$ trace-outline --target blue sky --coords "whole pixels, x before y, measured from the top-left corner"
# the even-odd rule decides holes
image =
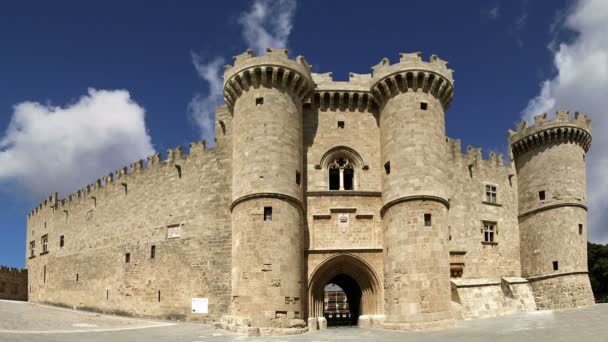
[[[334,80],[346,80],[349,72],[366,73],[385,56],[396,62],[399,52],[422,51],[424,58],[436,53],[455,70],[455,99],[446,117],[448,135],[469,144],[506,153],[507,130],[521,120],[541,111],[555,112],[558,106],[587,112],[594,122],[594,143],[589,159],[589,201],[597,204],[590,209],[590,240],[608,242],[604,217],[608,204],[604,194],[608,181],[601,168],[608,165],[605,149],[608,141],[601,133],[608,123],[602,110],[608,79],[608,6],[600,0],[558,1],[467,1],[400,1],[351,1],[255,1],[185,1],[177,3],[141,1],[106,1],[13,2],[0,4],[0,205],[0,264],[23,267],[25,259],[25,228],[27,212],[53,191],[72,192],[113,170],[152,153],[206,138],[213,141],[209,131],[211,109],[221,95],[220,69],[234,56],[249,48],[260,50],[270,43],[289,47],[291,57],[303,54],[316,72],[333,72]]]

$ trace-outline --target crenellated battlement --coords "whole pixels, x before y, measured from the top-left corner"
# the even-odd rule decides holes
[[[224,68],[224,99],[231,112],[237,99],[244,91],[252,87],[257,88],[262,87],[266,87],[270,88],[275,87],[288,92],[300,100],[307,98],[311,95],[314,87],[310,71],[311,67],[306,61],[303,56],[296,57],[295,61],[288,58],[288,50],[268,48],[265,56],[255,56],[251,48],[242,54],[235,56],[233,65],[226,65]]]
[[[446,137],[447,150],[450,157],[454,159],[462,158],[469,165],[478,165],[480,162],[487,166],[506,166],[504,162],[504,155],[500,153],[490,150],[487,158],[484,158],[483,148],[479,147],[475,147],[471,145],[467,145],[465,153],[462,153],[461,139],[454,139]]]
[[[570,142],[579,144],[586,153],[590,146],[592,138],[591,133],[591,120],[584,114],[576,112],[572,118],[567,110],[559,110],[554,118],[548,118],[547,113],[540,115],[534,116],[534,122],[531,127],[525,120],[517,126],[516,131],[509,130],[509,142],[514,156],[516,156],[538,146],[548,143],[559,142]]]
[[[504,159],[504,155],[491,150],[489,151],[487,159],[484,159],[483,149],[480,147],[474,147],[467,144],[466,153],[463,157],[468,161],[468,165],[475,165],[479,163],[483,163],[487,166],[505,166]]]
[[[181,168],[180,163],[188,159],[189,157],[199,155],[208,151],[205,140],[189,143],[189,153],[184,155],[182,146],[167,150],[166,159],[162,160],[162,154],[159,152],[147,157],[146,160],[141,159],[118,169],[114,172],[95,180],[92,184],[87,184],[80,189],[73,193],[66,195],[65,198],[59,199],[57,193],[54,193],[28,213],[28,219],[42,210],[47,207],[56,209],[60,209],[83,200],[88,199],[95,198],[95,193],[115,184],[125,187],[129,184],[133,177],[161,167],[171,165],[175,166],[181,177]]]
[[[0,274],[2,274],[5,276],[2,278],[9,277],[18,277],[27,276],[27,269],[23,269],[15,268],[12,267],[0,266]]]
[[[433,54],[428,62],[422,61],[420,52],[413,53],[401,53],[399,63],[391,65],[388,58],[383,58],[380,63],[372,67],[373,81],[372,92],[377,103],[381,105],[397,94],[412,91],[418,91],[419,89],[424,92],[433,94],[442,104],[446,111],[453,98],[453,71],[447,67],[448,62]]]
[[[312,106],[321,110],[364,111],[364,110],[371,111],[375,108],[375,103],[371,95],[370,90],[372,79],[371,74],[363,74],[349,73],[349,81],[333,81],[333,74],[331,72],[323,74],[311,74],[315,85],[314,95],[312,99]]]

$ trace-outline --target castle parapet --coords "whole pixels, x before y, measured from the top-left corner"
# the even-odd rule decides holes
[[[349,81],[333,81],[332,73],[318,74],[313,73],[312,76],[315,86],[314,95],[312,99],[312,106],[324,110],[340,110],[344,111],[348,110],[353,111],[355,110],[362,111],[366,110],[371,111],[375,104],[371,95],[370,90],[372,79],[371,74],[363,74],[349,73]]]
[[[268,48],[265,56],[254,56],[253,51],[249,49],[244,53],[234,57],[234,65],[226,65],[224,68],[224,95],[227,106],[232,111],[237,98],[245,91],[252,87],[256,88],[261,87],[276,87],[288,92],[301,101],[311,95],[314,87],[310,71],[311,67],[302,56],[298,56],[295,61],[288,59],[288,50],[284,49],[276,49]]]
[[[567,110],[557,111],[555,119],[548,119],[547,114],[538,115],[534,117],[534,123],[531,127],[526,120],[518,125],[516,131],[509,130],[509,142],[514,156],[521,154],[535,147],[548,143],[557,142],[570,142],[578,144],[587,152],[590,146],[592,138],[591,133],[591,120],[584,114],[576,112],[573,118]]]
[[[373,81],[372,92],[377,103],[380,106],[393,96],[401,92],[414,91],[420,90],[426,93],[430,93],[439,99],[445,110],[448,108],[453,98],[453,70],[447,68],[447,62],[433,54],[428,62],[422,61],[420,52],[413,53],[400,53],[400,62],[391,65],[388,58],[382,59],[380,63],[372,67]]]
[[[28,219],[47,207],[55,209],[66,206],[73,202],[79,201],[88,198],[95,198],[95,193],[115,183],[116,179],[121,181],[117,183],[123,186],[129,182],[129,178],[137,174],[148,172],[148,170],[170,164],[175,164],[178,160],[183,160],[191,156],[203,153],[207,150],[205,140],[190,143],[190,149],[188,154],[184,155],[182,146],[167,150],[167,159],[163,160],[160,152],[146,158],[147,164],[141,159],[129,164],[129,166],[125,166],[118,169],[114,172],[102,177],[72,193],[68,194],[62,199],[58,199],[58,193],[56,192],[44,200],[28,213]],[[63,211],[68,210],[64,207]]]

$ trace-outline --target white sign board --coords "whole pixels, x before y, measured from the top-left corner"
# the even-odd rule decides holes
[[[192,298],[192,313],[207,314],[208,312],[208,298]]]

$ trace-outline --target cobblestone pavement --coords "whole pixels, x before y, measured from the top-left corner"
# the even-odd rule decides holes
[[[400,332],[376,329],[344,328],[333,328],[326,330],[297,336],[267,337],[245,337],[214,329],[208,325],[192,323],[165,322],[95,314],[21,302],[0,301],[0,341],[109,341],[113,342],[128,341],[185,341],[189,342],[204,341],[351,341],[436,341],[464,342],[487,341],[495,342],[504,341],[532,342],[547,341],[555,342],[564,341],[608,341],[608,304],[600,304],[589,308],[559,311],[540,311],[495,318],[457,322],[456,327],[440,331],[424,332]]]

